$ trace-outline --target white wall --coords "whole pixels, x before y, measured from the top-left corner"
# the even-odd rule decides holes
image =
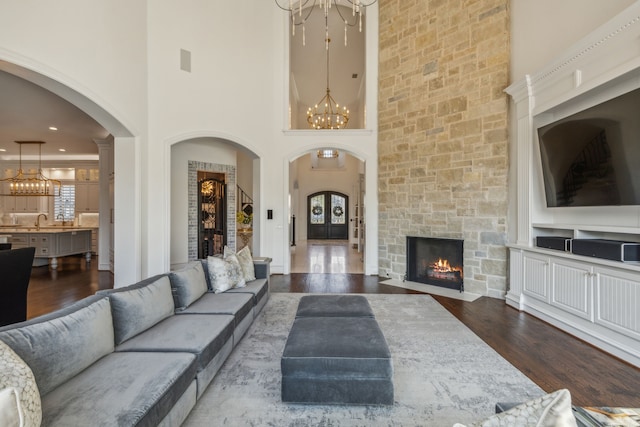
[[[253,157],[241,151],[238,150],[236,159],[237,171],[237,185],[239,185],[241,189],[247,193],[249,197],[253,198]]]
[[[511,12],[511,81],[514,82],[540,69],[547,63],[559,56],[562,52],[619,13],[634,2],[634,0],[615,0],[611,1],[595,0],[538,0],[534,1],[522,0],[514,0],[510,2]]]
[[[188,195],[188,161],[195,161],[227,165],[236,165],[236,149],[225,142],[218,141],[211,139],[201,138],[174,144],[171,149],[171,185],[170,212],[171,216],[170,255],[170,265],[175,266],[188,262],[188,210],[189,204]]]

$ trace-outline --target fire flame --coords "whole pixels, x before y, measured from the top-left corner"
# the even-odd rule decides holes
[[[458,271],[458,272],[462,273],[462,269],[461,267],[457,267],[451,266],[448,260],[439,258],[437,261],[432,264],[431,263],[431,267],[434,271],[439,272],[454,272]]]

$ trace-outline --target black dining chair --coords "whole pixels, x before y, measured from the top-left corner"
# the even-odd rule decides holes
[[[25,321],[27,312],[27,293],[35,252],[35,247],[30,247],[11,250],[0,250],[0,326]]]

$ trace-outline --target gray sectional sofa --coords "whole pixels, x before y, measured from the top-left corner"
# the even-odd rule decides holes
[[[42,426],[177,426],[182,423],[269,298],[269,259],[254,262],[256,279],[241,288],[235,288],[222,293],[213,293],[205,262],[192,262],[181,270],[156,276],[127,287],[99,292],[68,307],[28,321],[0,328],[0,340],[7,344],[32,370],[40,395],[42,407]]]

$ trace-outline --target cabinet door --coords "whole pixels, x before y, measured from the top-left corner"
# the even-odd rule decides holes
[[[76,183],[75,187],[75,209],[77,213],[90,212],[99,212],[99,188],[98,183],[92,182],[84,182],[82,183]]]
[[[5,196],[4,199],[4,211],[6,212],[15,213],[16,211],[16,197],[12,196]]]
[[[550,279],[549,268],[549,259],[548,257],[535,254],[525,254],[523,257],[523,266],[524,284],[523,293],[527,295],[548,303],[549,297],[549,283]]]
[[[36,234],[29,234],[29,247],[36,247],[35,256],[48,257],[53,251],[54,248],[51,246],[52,236],[48,234],[43,234],[40,233]]]
[[[595,323],[613,330],[640,341],[640,298],[640,281],[637,274],[615,269],[609,269],[594,267],[595,277],[595,291],[597,304],[595,310]]]
[[[15,212],[20,213],[34,213],[39,212],[40,208],[39,203],[42,197],[26,196],[16,196],[15,199]]]
[[[552,261],[551,268],[552,274],[551,285],[551,304],[560,308],[577,316],[593,321],[593,274],[591,265],[582,263],[561,259]]]

